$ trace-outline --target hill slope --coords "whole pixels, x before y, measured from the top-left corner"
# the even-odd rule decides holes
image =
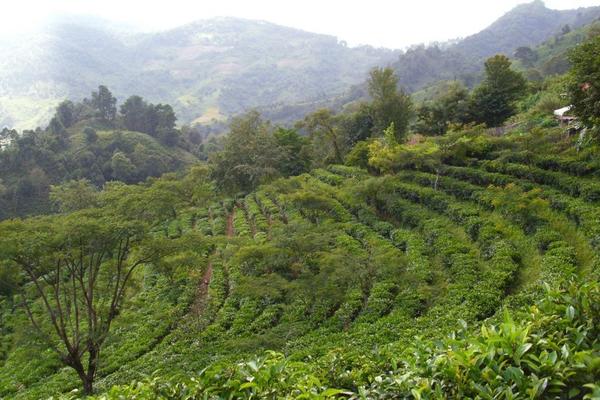
[[[48,213],[54,208],[49,198],[50,185],[58,185],[70,180],[86,179],[100,188],[109,181],[118,181],[130,183],[140,182],[150,177],[156,177],[168,172],[178,171],[197,162],[197,157],[178,145],[167,146],[148,134],[99,126],[90,139],[84,132],[87,121],[69,128],[64,137],[60,138],[48,132],[26,132],[0,152],[1,183],[0,200],[0,220],[19,216]]]
[[[360,390],[366,390],[375,398],[396,398],[398,392],[417,397],[411,390],[417,382],[423,393],[460,397],[510,389],[521,394],[539,390],[538,398],[575,389],[590,393],[598,376],[597,309],[576,294],[545,297],[541,282],[560,288],[567,281],[597,281],[600,212],[597,149],[579,153],[566,146],[560,129],[547,129],[543,138],[520,134],[497,139],[475,129],[407,147],[414,155],[386,161],[388,173],[376,176],[357,168],[336,166],[270,184],[244,197],[191,206],[183,181],[170,176],[146,185],[106,194],[107,212],[124,212],[125,220],[166,200],[177,209],[173,216],[162,214],[155,237],[183,248],[180,253],[139,270],[127,303],[103,352],[97,386],[99,391],[153,375],[193,385],[199,397],[210,393],[225,397],[296,396],[306,389],[315,398],[360,398]],[[61,367],[54,354],[26,332],[30,329],[23,312],[3,303],[0,343],[0,397],[39,398],[76,388],[79,382],[72,370]],[[113,396],[158,393],[163,398],[184,398],[184,386],[166,386],[155,379],[148,386],[114,389]],[[519,315],[524,325],[504,321],[501,334],[477,329],[484,319],[491,317],[489,324],[502,322],[503,305]],[[430,343],[459,328],[461,320],[476,329],[467,329],[444,347]],[[242,364],[236,363],[265,349],[285,352],[289,361],[276,354]],[[428,378],[437,364],[430,356],[446,350],[449,366]],[[429,169],[430,163],[404,161],[434,155],[440,148],[440,164]],[[560,363],[548,364],[548,353],[563,346]],[[477,378],[478,387],[450,372],[456,369]],[[487,381],[481,362],[504,378]],[[516,359],[503,343],[523,345]],[[216,365],[194,382],[187,380],[208,365]],[[452,355],[463,347],[474,364]],[[526,309],[538,300],[549,301],[553,306]],[[587,329],[580,330],[571,323],[575,317]],[[569,367],[575,373],[560,375]],[[376,153],[388,157],[395,151]]]
[[[475,86],[481,78],[485,59],[496,54],[503,53],[513,58],[516,49],[523,46],[532,48],[537,54],[537,62],[523,69],[536,68],[528,72],[532,79],[538,80],[545,76],[566,72],[568,68],[567,51],[584,40],[600,18],[600,7],[583,8],[574,10],[550,10],[540,0],[518,6],[482,31],[464,39],[443,44],[428,46],[422,45],[407,49],[392,65],[403,88],[411,93],[417,102],[429,97],[438,90],[437,85],[444,85],[448,81],[461,80],[469,87]],[[262,108],[261,112],[271,119],[284,122],[302,118],[306,113],[321,107],[328,107],[340,110],[347,104],[368,97],[366,83],[361,83],[340,96],[333,96],[318,102],[306,102],[299,104],[287,104]],[[567,26],[570,31],[566,33],[561,30]]]
[[[393,64],[402,85],[412,92],[421,89],[429,84],[442,80],[462,79],[471,87],[477,81],[485,59],[496,54],[503,53],[512,57],[516,49],[522,46],[535,47],[555,36],[560,34],[563,27],[577,28],[592,22],[600,17],[600,7],[594,7],[571,10],[552,10],[547,8],[542,1],[536,0],[531,3],[518,6],[482,31],[459,41],[455,44],[442,48],[436,46],[428,47],[421,46],[409,50]]]
[[[348,48],[334,37],[309,33],[264,22],[229,18],[219,18],[201,21],[161,33],[134,35],[103,28],[98,24],[78,23],[72,20],[60,21],[29,37],[0,42],[0,73],[3,77],[0,87],[0,125],[30,128],[47,121],[50,111],[60,98],[80,99],[100,84],[105,84],[123,101],[123,96],[136,93],[154,102],[173,104],[181,123],[199,122],[231,116],[248,108],[278,103],[297,102],[316,99],[341,92],[363,80],[370,67],[389,62],[396,54],[392,51],[367,47]]]
[[[398,56],[399,52],[368,47],[348,48],[334,37],[309,33],[264,22],[229,18],[220,18],[201,21],[164,32],[149,34],[133,34],[120,27],[92,20],[79,21],[72,19],[60,20],[29,36],[0,41],[0,126],[27,128],[44,125],[59,100],[64,98],[81,99],[100,84],[105,84],[122,100],[124,95],[138,94],[153,102],[165,102],[173,105],[182,123],[206,123],[214,119],[223,119],[253,107],[278,110],[270,115],[284,121],[301,114],[327,102],[365,80],[366,73],[372,66],[393,63],[402,85],[413,92],[435,81],[460,78],[470,85],[476,81],[484,58],[497,53],[512,54],[518,46],[535,46],[555,35],[566,25],[576,28],[591,22],[600,16],[600,7],[561,11],[551,10],[538,0],[517,7],[483,31],[442,49],[435,47],[415,47]]]
[[[466,38],[453,47],[467,56],[483,59],[499,53],[512,54],[517,47],[524,46],[537,46],[551,37],[560,33],[562,28],[568,25],[571,28],[577,28],[590,23],[600,17],[600,7],[593,7],[570,10],[554,10],[547,8],[542,0],[536,0],[530,3],[518,6],[478,34]]]

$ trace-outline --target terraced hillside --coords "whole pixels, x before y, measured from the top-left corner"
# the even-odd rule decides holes
[[[539,138],[519,134],[497,138],[478,129],[371,153],[370,170],[336,165],[266,185],[248,195],[232,199],[194,200],[199,184],[193,172],[183,178],[169,175],[141,186],[106,188],[102,201],[118,214],[141,198],[145,214],[154,207],[144,196],[161,197],[174,211],[153,220],[152,235],[179,250],[137,271],[126,308],[115,321],[114,331],[104,348],[95,389],[111,398],[245,398],[522,398],[528,393],[533,398],[596,398],[598,391],[600,345],[598,341],[600,248],[600,164],[596,147],[578,153],[559,129],[549,129]],[[75,372],[62,366],[52,351],[31,334],[24,312],[4,301],[0,334],[0,398],[42,398],[76,389],[79,385]]]

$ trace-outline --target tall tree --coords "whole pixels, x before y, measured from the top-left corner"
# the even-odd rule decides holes
[[[81,380],[85,394],[93,393],[93,385],[100,360],[100,352],[109,335],[112,322],[118,315],[125,299],[126,289],[137,267],[152,260],[153,254],[137,249],[146,239],[144,224],[139,221],[130,223],[96,210],[81,211],[72,215],[9,221],[0,224],[0,258],[20,271],[25,284],[21,285],[22,304],[37,336],[56,352],[63,364],[74,369]]]
[[[380,135],[393,123],[396,137],[400,143],[407,131],[412,112],[412,102],[409,96],[403,91],[398,89],[398,79],[391,67],[386,68],[376,68],[371,71],[368,86],[369,93],[372,99],[372,110],[375,134]]]
[[[568,90],[574,114],[578,116],[587,127],[600,127],[600,59],[597,54],[600,54],[600,36],[597,36],[575,48],[570,55],[572,66],[571,70],[569,74],[570,79]]]
[[[154,111],[156,126],[154,130],[157,138],[165,145],[172,146],[176,144],[179,136],[177,130],[175,129],[176,117],[172,107],[168,104],[159,104],[153,107]]]
[[[69,128],[71,126],[75,123],[75,108],[74,103],[68,100],[65,100],[58,105],[55,116],[65,128]]]
[[[527,86],[526,80],[520,72],[514,71],[511,67],[511,61],[505,55],[497,55],[488,59],[485,63],[485,79],[473,92],[470,106],[474,119],[480,123],[484,123],[490,127],[500,126],[510,117],[516,113],[515,102],[525,94]]]
[[[123,123],[128,130],[149,133],[152,129],[148,116],[149,110],[148,104],[139,96],[135,95],[130,97],[120,106],[120,112],[123,118]]]
[[[538,54],[533,50],[529,47],[525,46],[520,46],[515,52],[515,57],[522,62],[523,66],[529,67],[533,66],[533,63],[538,60]]]
[[[283,155],[273,135],[271,125],[263,120],[258,112],[252,111],[244,115],[236,118],[232,121],[229,134],[224,138],[223,150],[211,155],[210,161],[213,167],[212,176],[221,188],[230,192],[242,191],[247,192],[275,177],[280,176],[278,168]]]
[[[461,83],[452,82],[443,93],[432,101],[421,105],[417,110],[417,119],[416,130],[420,133],[432,135],[442,135],[446,133],[450,124],[463,124],[468,122],[469,116],[469,94],[467,90]]]
[[[98,113],[98,115],[101,119],[105,121],[110,122],[114,121],[116,114],[116,99],[105,85],[100,85],[97,92],[92,92],[92,96],[91,103]]]
[[[364,141],[371,137],[373,133],[373,128],[374,126],[371,105],[365,102],[362,102],[352,107],[354,108],[343,114],[340,122],[344,133],[344,137],[348,145],[351,146],[360,141]]]
[[[343,152],[344,142],[341,130],[338,123],[338,118],[328,109],[320,109],[306,116],[301,126],[305,128],[312,140],[316,155],[315,159],[327,162],[329,158],[336,163],[343,163]]]
[[[130,96],[123,104],[120,108],[120,112],[123,118],[123,122],[126,128],[130,130],[146,133],[157,138],[164,144],[171,146],[176,144],[179,136],[177,130],[175,129],[176,117],[175,113],[170,105],[166,104],[159,104],[155,105],[146,103],[140,96]]]
[[[310,141],[305,137],[300,135],[296,130],[280,128],[274,132],[274,137],[278,146],[281,150],[282,155],[280,165],[277,167],[283,176],[295,176],[309,171],[311,163],[310,148]]]

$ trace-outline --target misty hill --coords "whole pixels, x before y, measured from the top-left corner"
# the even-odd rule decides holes
[[[467,55],[482,58],[486,58],[500,52],[509,53],[519,46],[532,46],[539,45],[550,37],[559,33],[564,26],[568,25],[573,28],[585,25],[600,17],[600,7],[583,8],[571,10],[554,10],[547,8],[541,0],[536,0],[531,3],[518,6],[480,33],[467,38],[455,46],[456,50],[461,51]]]
[[[588,31],[595,26],[600,17],[600,7],[593,7],[570,10],[554,10],[547,8],[542,1],[534,1],[516,7],[481,32],[463,39],[440,44],[414,46],[402,53],[392,65],[403,88],[413,94],[413,99],[418,102],[430,97],[439,90],[439,86],[451,80],[460,80],[470,87],[475,86],[481,78],[485,60],[494,54],[503,53],[514,59],[516,49],[523,46],[531,48],[537,59],[534,64],[525,66],[515,62],[533,79],[564,72],[568,69],[567,55],[568,50],[588,37]],[[368,96],[365,82],[353,87],[341,96],[333,96],[317,102],[308,102],[271,106],[260,111],[272,120],[289,122],[299,118],[317,108],[326,107],[340,110],[357,101],[363,100]]]
[[[93,21],[61,20],[27,37],[0,42],[0,74],[3,78],[0,88],[0,125],[31,127],[45,123],[58,100],[66,98],[82,98],[100,83],[108,86],[122,101],[125,94],[138,93],[152,101],[169,103],[173,105],[182,123],[201,122],[232,115],[248,108],[278,103],[292,103],[316,99],[342,92],[352,85],[361,82],[371,67],[387,63],[398,55],[393,51],[368,47],[350,48],[332,36],[309,33],[264,22],[230,18],[219,18],[200,21],[161,33],[145,34],[128,34],[111,26]]]
[[[128,94],[138,94],[153,102],[172,104],[181,123],[205,123],[226,118],[255,107],[273,120],[286,121],[298,118],[317,107],[332,106],[365,96],[364,83],[368,69],[376,65],[393,64],[402,86],[413,93],[439,80],[460,79],[472,87],[479,78],[484,59],[496,53],[512,55],[519,46],[535,46],[559,34],[565,26],[575,29],[600,17],[600,7],[561,11],[548,9],[540,0],[517,7],[481,32],[459,41],[439,46],[416,46],[403,53],[364,46],[351,48],[331,36],[310,33],[265,22],[230,18],[219,18],[200,21],[160,33],[136,34],[126,28],[90,18],[72,18],[58,20],[34,34],[0,42],[0,126],[28,128],[46,124],[58,101],[65,98],[81,99],[100,84],[106,84],[122,102]]]
[[[577,28],[592,22],[600,17],[600,7],[593,7],[570,10],[554,10],[547,8],[541,0],[537,0],[516,7],[484,30],[446,47],[440,46],[417,46],[402,54],[394,64],[395,69],[402,85],[410,91],[416,91],[433,82],[450,79],[461,79],[470,87],[477,81],[485,59],[501,52],[512,57],[516,49],[522,46],[535,47],[555,36],[562,34],[562,29],[568,26],[569,29]]]

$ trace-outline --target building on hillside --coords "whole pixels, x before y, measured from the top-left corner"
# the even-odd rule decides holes
[[[577,119],[575,116],[569,115],[569,111],[573,108],[572,107],[571,105],[555,110],[554,113],[555,118],[562,124],[560,125],[568,125],[570,124]]]
[[[583,126],[579,123],[578,118],[572,115],[569,115],[569,112],[573,109],[571,105],[555,110],[554,113],[555,118],[559,121],[560,125],[567,128],[565,132],[566,136],[572,136],[582,132]]]

